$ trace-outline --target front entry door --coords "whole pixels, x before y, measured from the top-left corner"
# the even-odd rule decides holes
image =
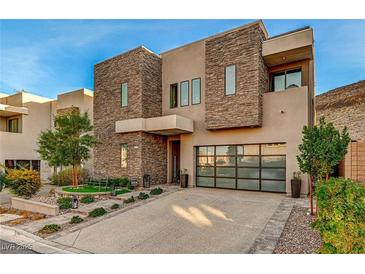
[[[172,141],[172,151],[171,166],[172,182],[177,183],[178,183],[179,179],[180,161],[180,141]]]

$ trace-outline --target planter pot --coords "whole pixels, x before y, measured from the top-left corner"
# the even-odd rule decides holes
[[[180,186],[183,188],[187,188],[188,184],[188,174],[183,174],[181,175],[180,176]]]
[[[301,185],[301,180],[297,180],[293,179],[291,181],[291,192],[292,198],[298,198],[300,197]]]

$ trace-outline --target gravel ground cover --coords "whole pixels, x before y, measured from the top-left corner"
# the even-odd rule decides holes
[[[309,208],[301,207],[294,207],[291,213],[273,253],[278,254],[315,254],[322,244],[319,232],[313,229],[311,226],[312,221],[314,221],[314,217],[309,214]]]

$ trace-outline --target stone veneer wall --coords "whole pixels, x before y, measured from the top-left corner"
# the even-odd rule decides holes
[[[206,84],[205,103],[206,111],[205,118],[207,129],[218,129],[244,127],[257,127],[262,125],[262,94],[268,90],[268,72],[262,56],[262,42],[265,38],[264,34],[258,23],[210,39],[206,41],[205,67],[206,71]],[[225,66],[236,64],[236,95],[225,96],[224,85]]]
[[[352,140],[348,148],[348,152],[339,167],[340,176],[360,181],[365,183],[365,80],[359,82],[338,88],[317,96],[316,99],[316,118],[318,123],[320,117],[324,116],[328,122],[332,122],[334,126],[341,130],[345,125],[348,129]]]
[[[323,94],[316,96],[316,115],[317,123],[322,115],[325,116],[326,120],[333,123],[335,127],[342,129],[345,125],[348,129],[352,140],[365,140],[365,128],[364,124],[365,118],[365,80],[359,82],[332,90]]]
[[[140,182],[143,175],[148,172],[151,176],[152,183],[166,183],[166,162],[167,152],[166,137],[140,132],[119,134],[115,132],[115,122],[119,120],[160,116],[162,112],[161,58],[144,48],[140,47],[95,65],[94,72],[94,129],[95,135],[101,142],[94,150],[94,177],[114,177],[129,176],[138,177]],[[128,83],[128,107],[121,107],[121,85],[124,81]],[[119,146],[124,143],[128,144],[128,153],[127,168],[121,168],[121,151]]]
[[[79,107],[72,106],[70,107],[65,108],[57,109],[56,113],[58,114],[56,115],[64,115],[74,113],[80,113],[80,111]]]

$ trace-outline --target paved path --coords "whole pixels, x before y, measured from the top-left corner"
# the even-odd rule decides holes
[[[285,195],[264,193],[215,189],[195,188],[176,192],[169,195],[102,221],[52,240],[61,244],[71,246],[94,253],[247,253],[257,237],[261,232],[283,199]]]

